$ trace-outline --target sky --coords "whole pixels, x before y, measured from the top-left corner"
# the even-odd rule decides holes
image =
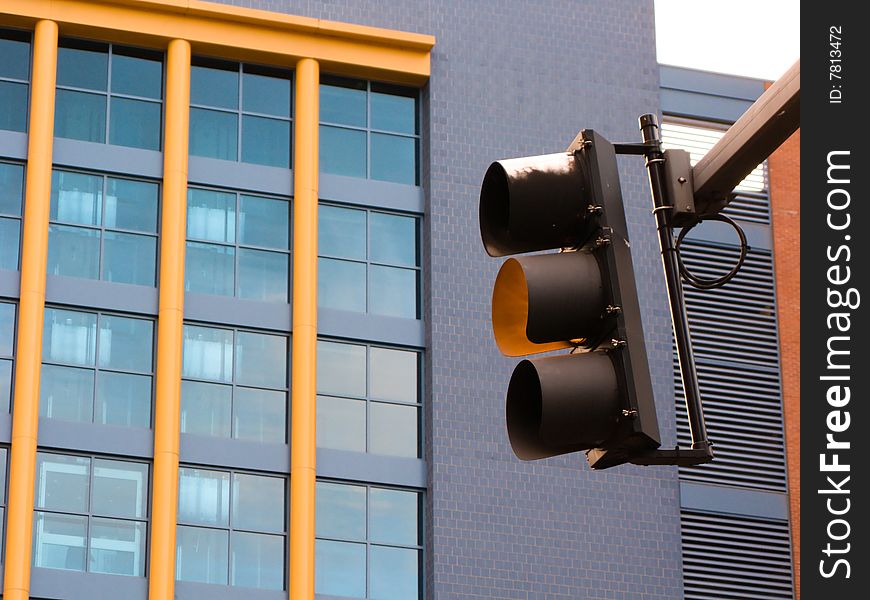
[[[657,51],[658,63],[763,79],[775,80],[800,58],[799,37],[800,13],[798,0],[655,0]]]

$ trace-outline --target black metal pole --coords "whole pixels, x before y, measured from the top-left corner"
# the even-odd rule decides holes
[[[712,458],[712,446],[707,436],[688,323],[671,221],[671,205],[666,197],[664,156],[661,147],[661,141],[656,115],[646,114],[640,117],[639,121],[644,143],[648,148],[645,154],[654,205],[654,211],[667,287],[674,331],[692,440],[692,448],[704,451]]]

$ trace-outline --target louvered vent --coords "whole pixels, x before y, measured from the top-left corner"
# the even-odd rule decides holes
[[[684,584],[684,599],[690,600],[750,599],[765,600],[793,598],[789,531],[787,522],[772,521],[685,511],[681,515]]]
[[[735,278],[723,287],[715,290],[698,290],[689,286],[684,287],[701,394],[709,437],[714,443],[715,460],[709,465],[680,469],[680,479],[776,491],[786,491],[786,468],[783,443],[782,408],[771,252],[751,249],[743,267]],[[684,262],[691,271],[705,277],[713,277],[728,272],[737,256],[737,248],[692,241],[683,243],[681,251]],[[682,448],[690,446],[691,438],[686,417],[683,392],[676,359],[674,360],[678,442]]]

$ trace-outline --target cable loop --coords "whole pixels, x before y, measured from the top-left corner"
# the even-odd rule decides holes
[[[675,246],[680,273],[684,281],[695,288],[705,290],[715,289],[723,286],[731,280],[738,272],[744,263],[748,250],[747,240],[744,232],[734,220],[722,214],[716,213],[698,217],[694,222],[687,226],[682,228],[676,240]],[[723,222],[731,226],[738,234],[740,241],[740,253],[737,263],[726,275],[716,278],[702,278],[693,274],[685,267],[679,250],[682,242],[687,233],[700,223],[707,220],[713,220]]]

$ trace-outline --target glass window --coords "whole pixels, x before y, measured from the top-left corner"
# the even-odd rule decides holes
[[[148,507],[149,466],[144,463],[38,452],[35,488],[35,502],[33,548],[33,562],[34,566],[144,577]]]
[[[9,414],[12,397],[12,382],[14,357],[15,339],[16,305],[5,302],[0,302],[0,414]]]
[[[28,102],[30,73],[31,37],[29,32],[0,29],[0,105],[3,109],[0,113],[0,130],[8,130],[22,132],[27,131]]]
[[[7,476],[8,471],[7,467],[8,451],[6,447],[0,446],[0,543],[3,543],[5,548],[5,510],[7,499],[6,491],[7,487]],[[0,558],[1,563],[3,558]]]
[[[286,443],[288,338],[284,336],[189,325],[185,325],[183,335],[181,432],[218,437],[230,437],[252,441]]]
[[[291,73],[281,70],[195,57],[191,67],[190,154],[197,156],[271,166],[288,169],[291,163]]]
[[[289,293],[290,205],[286,200],[191,187],[188,192],[187,243],[185,278],[186,291],[205,294],[234,296],[268,302],[287,302]]]
[[[419,318],[419,276],[420,264],[418,231],[419,223],[415,217],[321,204],[319,208],[319,248],[318,305],[325,308],[411,319]]]
[[[55,136],[65,138],[154,150],[160,150],[161,145],[163,81],[163,59],[160,53],[80,40],[62,39],[58,46],[55,122]]]
[[[368,486],[319,481],[316,485],[316,557],[315,592],[321,594],[366,598],[407,599],[420,597],[420,566],[422,546],[420,531],[420,496],[419,492]]]
[[[319,447],[413,458],[420,456],[420,425],[419,352],[320,340],[317,345],[317,442]]]
[[[412,185],[418,185],[419,130],[417,90],[384,84],[327,76],[322,76],[320,90],[320,169],[326,173],[379,180]]]
[[[15,270],[19,269],[21,222],[24,193],[24,166],[19,164],[0,162],[0,269]],[[0,98],[0,106],[3,106],[2,96]]]
[[[286,533],[285,505],[286,497],[286,478],[281,477],[183,467],[179,471],[179,498],[177,538],[176,576],[177,580],[279,590],[284,589]]]
[[[156,282],[157,229],[159,187],[157,183],[124,179],[71,171],[53,170],[50,213],[48,274],[103,280],[136,285],[154,286]]]
[[[48,307],[45,311],[43,342],[43,360],[40,391],[40,415],[44,417],[127,427],[149,428],[151,424],[154,322],[150,320],[112,315],[81,312]]]

